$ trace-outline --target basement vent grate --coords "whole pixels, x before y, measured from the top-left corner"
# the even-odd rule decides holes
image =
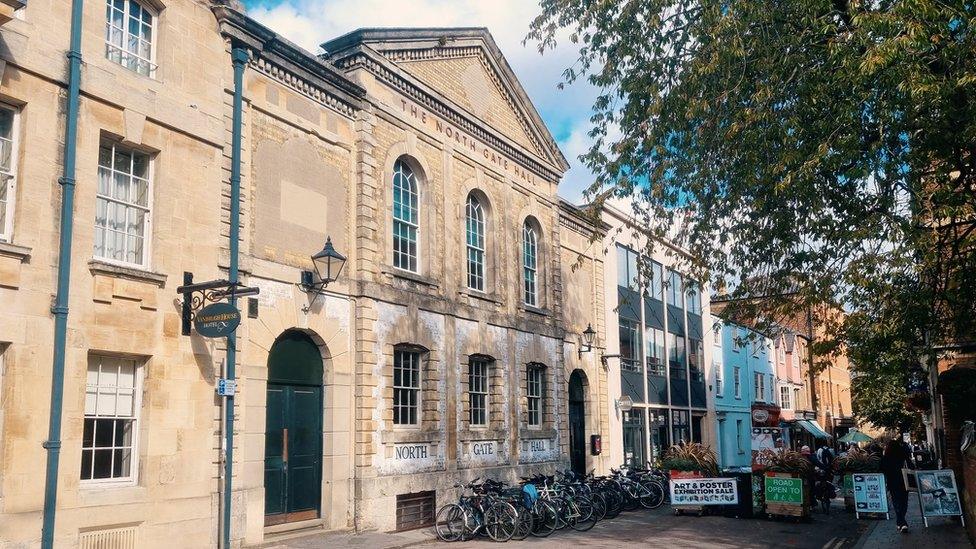
[[[93,530],[81,532],[79,536],[79,549],[137,549],[136,538],[137,526],[124,527],[105,529]]]
[[[396,531],[402,531],[416,529],[433,525],[435,520],[435,512],[436,500],[435,491],[426,491],[409,494],[401,494],[396,496]]]

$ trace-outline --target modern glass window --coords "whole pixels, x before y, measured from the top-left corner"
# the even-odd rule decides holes
[[[734,394],[735,398],[740,399],[742,398],[741,385],[741,368],[737,367],[733,367],[733,374]]]
[[[704,359],[703,344],[701,340],[697,339],[689,339],[689,364],[691,375],[693,381],[704,381]]]
[[[86,389],[80,477],[82,481],[134,481],[136,470],[137,443],[140,390],[140,374],[139,367],[135,360],[93,355],[89,359]]]
[[[672,410],[672,428],[674,444],[678,444],[691,441],[690,424],[690,413],[685,410]]]
[[[147,238],[150,234],[151,204],[151,160],[148,154],[123,147],[115,143],[105,142],[99,148],[98,182],[95,225],[94,257],[144,267],[148,264]]]
[[[419,222],[419,199],[418,184],[415,175],[409,166],[402,160],[397,160],[394,165],[393,186],[393,267],[412,272],[418,272]]]
[[[106,0],[106,57],[111,60],[141,75],[152,76],[155,71],[154,56],[154,33],[155,17],[153,12],[143,4],[135,0]]]
[[[419,425],[419,418],[421,355],[419,351],[396,349],[394,353],[393,384],[393,419],[394,425]]]
[[[664,376],[666,368],[664,362],[665,358],[664,353],[664,332],[656,328],[648,327],[645,332],[645,354],[648,374],[653,375]]]
[[[632,466],[644,466],[645,462],[644,456],[645,452],[645,434],[644,409],[634,408],[630,410],[622,413],[622,433],[624,457],[625,464]]]
[[[638,266],[638,262],[639,256],[637,252],[626,247],[618,245],[617,248],[618,282],[618,286],[628,288],[636,291],[640,285],[640,280]]]
[[[676,271],[668,270],[669,281],[667,291],[668,299],[668,304],[677,307],[683,307],[684,305],[682,295],[682,281],[681,277]]]
[[[620,354],[621,354],[621,369],[626,371],[641,372],[641,344],[640,325],[638,322],[620,317],[619,322]]]
[[[664,299],[663,294],[663,266],[659,263],[652,261],[651,264],[651,269],[650,296],[654,299],[661,301]]]
[[[685,338],[676,334],[668,333],[668,339],[670,370],[670,378],[683,379],[687,377],[686,370],[686,345]]]
[[[530,306],[538,306],[538,235],[534,227],[527,220],[523,226],[523,241],[522,245],[523,269],[524,303]]]
[[[542,426],[544,389],[544,368],[538,365],[529,365],[527,368],[527,384],[528,426]]]
[[[470,409],[469,422],[471,426],[486,426],[488,422],[489,374],[489,361],[482,359],[475,359],[473,358],[469,360],[469,374],[468,378],[469,402]]]
[[[14,201],[16,185],[17,137],[17,128],[18,116],[16,111],[4,105],[0,105],[0,242],[8,242],[12,241],[14,209]]]
[[[467,259],[467,284],[468,288],[479,291],[485,291],[485,258],[486,254],[485,237],[486,229],[485,210],[479,199],[473,194],[468,196],[466,207],[466,237]]]
[[[781,408],[786,409],[792,409],[791,400],[791,388],[787,386],[780,386],[780,404]]]
[[[688,286],[687,301],[687,309],[690,314],[700,315],[702,314],[701,305],[701,294],[699,286],[693,282],[689,282]]]

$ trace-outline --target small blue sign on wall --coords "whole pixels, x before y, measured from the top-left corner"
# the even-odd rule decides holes
[[[211,338],[224,337],[233,333],[239,325],[241,321],[241,315],[237,308],[226,302],[218,302],[207,306],[202,309],[195,315],[194,322],[196,330],[201,336]]]

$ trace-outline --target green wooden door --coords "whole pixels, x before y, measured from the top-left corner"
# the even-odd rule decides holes
[[[322,388],[314,386],[288,385],[269,383],[267,393],[267,418],[265,440],[265,504],[266,524],[276,524],[319,517],[321,490]]]
[[[304,333],[289,330],[280,336],[272,348],[269,359],[266,412],[265,447],[265,524],[270,525],[318,518],[320,514],[322,472],[323,402],[322,381],[323,365],[320,350]]]

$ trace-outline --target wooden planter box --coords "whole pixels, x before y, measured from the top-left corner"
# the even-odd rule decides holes
[[[797,474],[790,473],[766,472],[764,480],[765,512],[771,516],[788,516],[804,518],[811,516],[812,511],[811,500],[811,488],[807,480]],[[787,498],[794,501],[777,501],[775,497],[771,502],[769,496],[769,484],[776,481],[776,479],[791,479],[790,485],[783,490],[789,490]],[[795,492],[795,480],[800,480],[800,488],[801,492],[797,502]]]

